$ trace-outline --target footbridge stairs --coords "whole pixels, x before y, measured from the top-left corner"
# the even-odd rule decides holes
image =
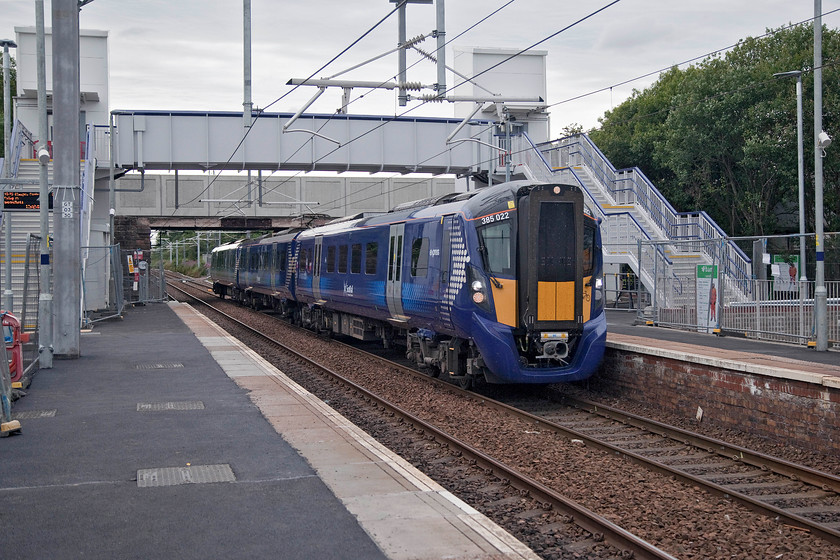
[[[719,266],[722,289],[727,295],[727,300],[742,301],[749,299],[753,265],[745,253],[728,239],[724,231],[703,211],[677,212],[639,168],[616,169],[585,133],[536,145],[524,134],[511,139],[511,153],[516,166],[532,178],[547,181],[561,180],[582,186],[587,194],[589,206],[602,222],[605,263],[628,264],[661,309],[694,308],[696,293],[696,266],[702,264]]]

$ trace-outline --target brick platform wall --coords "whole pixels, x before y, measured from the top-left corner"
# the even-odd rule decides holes
[[[120,245],[121,250],[129,250],[140,249],[146,251],[151,250],[151,232],[148,219],[140,217],[115,216],[114,228],[115,232],[115,242]]]
[[[696,417],[698,406],[703,409],[702,422],[744,431],[772,441],[827,453],[834,451],[840,453],[840,389],[813,383],[754,374],[718,367],[608,348],[599,374],[591,380],[591,385],[601,391],[648,406],[654,405],[668,412],[692,419]]]

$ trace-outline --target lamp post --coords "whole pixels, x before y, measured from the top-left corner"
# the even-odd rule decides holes
[[[824,258],[823,187],[823,165],[822,158],[825,150],[831,142],[831,138],[822,130],[823,95],[822,90],[822,0],[815,0],[814,37],[814,119],[815,161],[815,224],[816,252],[815,291],[814,295],[815,307],[814,313],[816,336],[816,351],[828,351],[827,331],[827,295],[824,272]]]
[[[806,231],[805,218],[804,166],[803,130],[802,71],[797,70],[795,71],[783,72],[774,74],[776,78],[792,77],[796,77],[797,111],[797,141],[798,163],[798,186],[799,208],[800,252],[800,292],[802,289],[802,283],[807,282],[806,263],[806,244],[805,235]]]
[[[3,112],[4,118],[3,122],[4,154],[4,178],[10,178],[11,153],[10,138],[11,104],[10,81],[10,65],[9,48],[17,48],[16,43],[9,39],[1,39],[0,44],[3,48],[3,72],[4,88]],[[5,283],[2,302],[3,307],[9,312],[13,312],[12,271],[12,260],[11,255],[12,251],[11,234],[12,236],[11,219],[8,213],[4,216],[5,222],[5,256],[4,279]],[[10,185],[3,185],[4,191]]]

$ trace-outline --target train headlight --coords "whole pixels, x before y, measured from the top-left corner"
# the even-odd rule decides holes
[[[595,279],[594,288],[594,296],[596,301],[601,301],[603,294],[603,278],[599,277]]]
[[[484,279],[482,278],[479,270],[472,266],[467,267],[468,275],[468,282],[471,292],[470,296],[474,304],[475,304],[486,311],[489,311],[489,304],[490,306],[489,296]]]
[[[482,282],[478,280],[476,280],[471,283],[471,288],[473,292],[472,297],[473,302],[477,304],[483,304],[486,300],[486,296],[484,290],[484,286]]]

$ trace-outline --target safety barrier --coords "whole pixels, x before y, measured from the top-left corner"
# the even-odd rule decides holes
[[[755,242],[758,247],[760,262],[755,271],[763,277],[749,279],[746,291],[750,298],[744,297],[742,280],[733,278],[730,262],[725,259],[708,264],[680,263],[676,259],[661,272],[657,272],[658,282],[680,281],[682,296],[675,297],[676,289],[664,290],[671,297],[662,297],[663,290],[653,290],[651,306],[646,313],[646,318],[659,325],[695,331],[743,336],[762,340],[806,345],[815,339],[814,300],[815,282],[802,279],[803,274],[799,261],[799,236],[787,235],[758,238],[742,238],[737,241],[746,244]],[[824,282],[828,296],[827,323],[827,339],[830,345],[840,346],[840,281],[833,280]],[[806,235],[803,243],[813,242],[813,235]],[[836,234],[828,233],[825,238],[832,239]],[[708,243],[721,243],[715,240]]]

